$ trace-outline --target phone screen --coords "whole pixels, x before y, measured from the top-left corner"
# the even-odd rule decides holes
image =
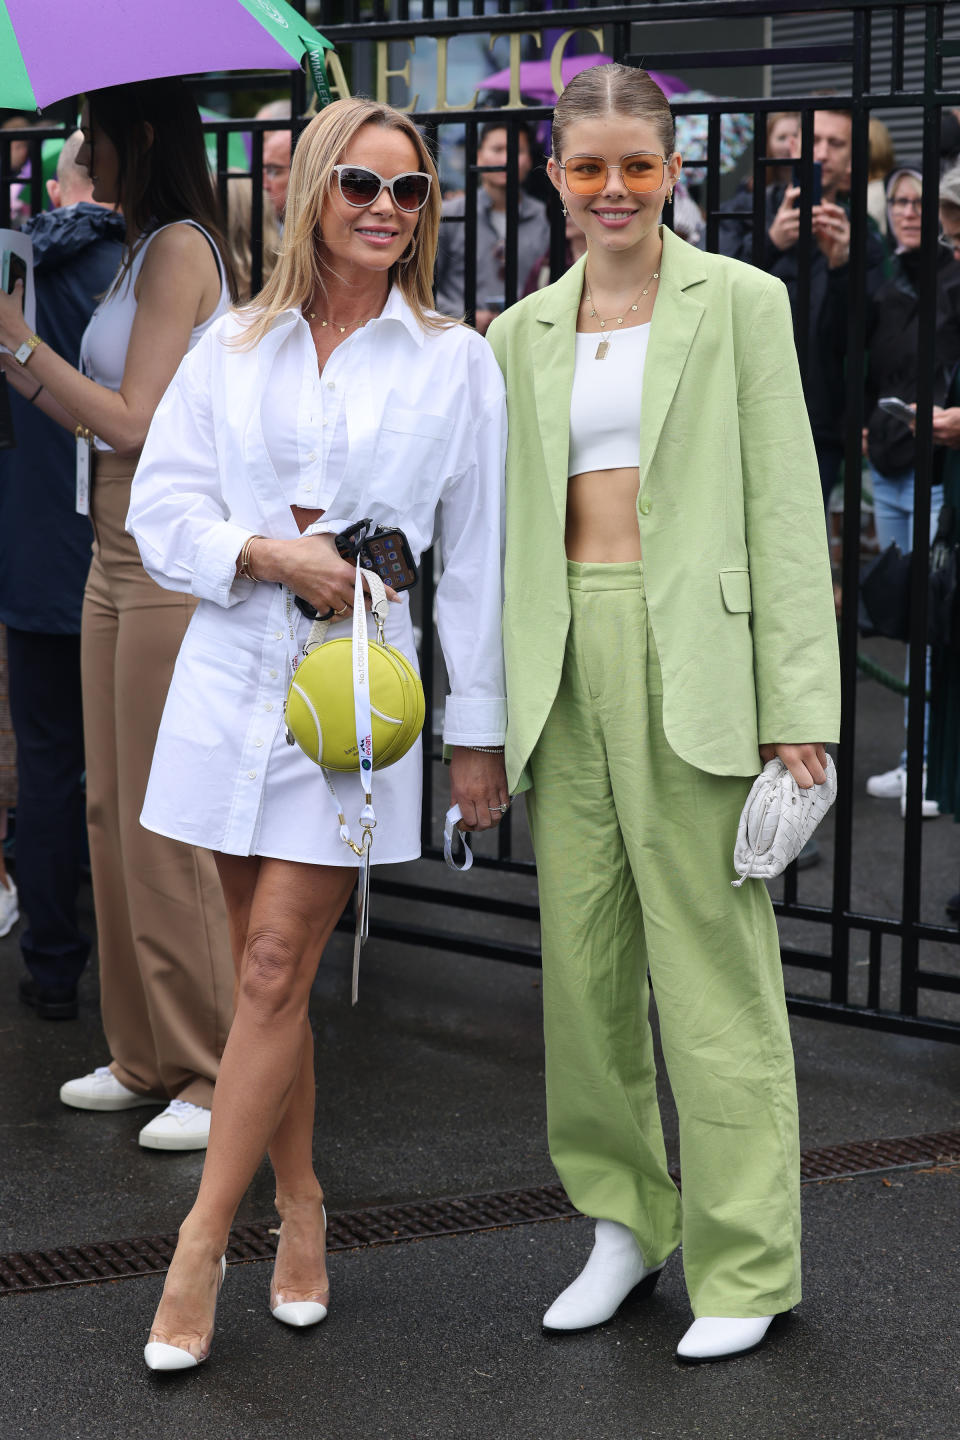
[[[27,272],[27,264],[21,256],[12,251],[7,253],[5,257],[4,272],[5,288],[7,292],[12,294],[17,280],[21,280],[26,286]]]
[[[811,205],[819,205],[822,201],[822,163],[813,161],[812,168]],[[792,184],[796,187],[802,188],[803,184],[801,161],[793,161]]]

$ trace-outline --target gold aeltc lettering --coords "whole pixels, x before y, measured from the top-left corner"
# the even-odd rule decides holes
[[[339,56],[335,50],[328,50],[325,57],[328,80],[328,89],[339,99],[350,98],[351,94],[348,81]]]
[[[388,69],[389,43],[406,43],[409,47],[412,55],[415,49],[414,39],[410,38],[405,41],[391,42],[379,39],[376,43],[376,91],[377,101],[382,104],[389,104],[388,87],[389,80],[394,77],[402,79],[409,89],[411,80],[411,59],[407,60],[403,66],[398,69]],[[416,109],[421,97],[417,94],[405,105],[398,105],[394,107],[404,112],[410,112]]]
[[[551,81],[555,94],[559,97],[565,87],[562,78],[562,60],[569,42],[574,35],[586,33],[592,36],[596,41],[599,51],[603,49],[603,35],[601,29],[584,30],[568,30],[562,33],[554,45],[550,57],[550,69]]]
[[[448,37],[444,36],[437,39],[436,85],[436,102],[433,108],[438,111],[455,110],[471,110],[477,105],[477,95],[475,91],[469,100],[458,104],[451,104],[447,102]]]
[[[504,108],[527,108],[521,98],[521,40],[526,37],[533,39],[538,49],[542,48],[541,36],[535,32],[517,32],[509,34],[509,57],[510,87],[508,97]],[[500,35],[493,35],[488,48],[492,50]]]

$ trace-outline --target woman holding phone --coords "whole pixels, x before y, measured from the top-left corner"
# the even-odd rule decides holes
[[[65,1104],[90,1111],[116,1111],[151,1105],[163,1110],[140,1131],[141,1146],[166,1150],[192,1150],[206,1146],[214,1081],[232,1013],[232,969],[225,913],[215,866],[204,852],[141,829],[139,817],[167,686],[194,601],[165,593],[150,580],[124,527],[133,475],[151,418],[180,361],[230,305],[233,282],[196,105],[180,80],[163,79],[93,92],[84,105],[78,164],[91,172],[94,200],[123,210],[127,242],[119,272],[84,333],[79,371],[30,331],[22,312],[22,289],[0,299],[0,340],[14,355],[4,357],[4,371],[21,394],[78,437],[77,507],[92,518],[95,545],[82,612],[81,657],[87,787],[87,816],[98,938],[101,1009],[110,1062],[61,1086]]]
[[[890,175],[886,188],[889,237],[894,251],[892,275],[879,287],[868,310],[865,449],[868,457],[877,538],[881,551],[896,543],[905,555],[913,548],[914,495],[916,486],[913,402],[917,395],[919,348],[919,293],[922,275],[921,234],[922,174],[916,169],[901,166]],[[939,246],[936,258],[936,312],[934,398],[936,404],[945,403],[950,378],[960,358],[960,266],[949,249]],[[903,747],[896,762],[889,770],[869,777],[865,785],[869,796],[898,800],[906,814],[906,733]],[[943,500],[943,485],[933,482],[930,493],[930,540],[936,531]],[[921,812],[927,819],[940,813],[936,800],[924,793]],[[908,717],[904,702],[904,728]],[[925,715],[925,733],[930,721]]]
[[[733,852],[739,816],[760,763],[777,754],[803,787],[824,782],[825,744],[839,733],[839,672],[830,572],[817,468],[794,349],[789,304],[782,284],[747,265],[697,251],[659,225],[660,212],[681,171],[669,103],[646,72],[610,63],[584,70],[568,84],[556,106],[549,177],[587,240],[586,255],[557,283],[519,302],[491,325],[488,336],[506,379],[509,423],[504,631],[508,702],[507,769],[511,790],[525,790],[540,886],[549,1136],[552,1157],[572,1203],[596,1221],[594,1246],[584,1270],[544,1315],[548,1332],[576,1331],[607,1321],[633,1289],[649,1290],[680,1243],[694,1321],[676,1351],[683,1360],[723,1359],[761,1343],[772,1318],[800,1299],[799,1151],[796,1094],[776,927],[766,887],[755,879],[734,890]],[[657,1106],[653,1045],[647,1018],[648,966],[657,1002],[664,1056],[680,1120],[682,1199],[669,1175]]]

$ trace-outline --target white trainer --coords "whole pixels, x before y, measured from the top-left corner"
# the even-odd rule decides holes
[[[17,889],[12,879],[8,875],[5,883],[0,880],[0,938],[9,934],[19,919],[18,896]]]
[[[75,1108],[98,1111],[119,1111],[145,1106],[163,1104],[162,1100],[134,1092],[117,1080],[109,1066],[99,1066],[90,1074],[64,1083],[59,1091],[62,1103]]]
[[[175,1098],[161,1113],[141,1129],[138,1142],[142,1147],[160,1150],[181,1151],[205,1149],[208,1143],[211,1117],[211,1110]]]
[[[543,1317],[542,1326],[545,1331],[556,1332],[578,1331],[602,1324],[614,1315],[632,1291],[638,1299],[652,1292],[666,1261],[655,1267],[646,1267],[638,1242],[630,1229],[619,1222],[601,1219],[596,1221],[594,1246],[582,1271],[554,1302]]]
[[[869,777],[866,783],[866,793],[874,798],[889,799],[899,799],[903,792],[906,781],[906,771],[904,767],[899,766],[887,772]]]
[[[751,1318],[702,1317],[694,1321],[679,1343],[676,1353],[678,1358],[689,1361],[706,1361],[730,1358],[754,1349],[762,1342],[774,1316]]]
[[[927,777],[927,768],[923,767],[923,789],[924,793],[921,805],[922,819],[939,817],[940,812],[938,802],[926,797]],[[907,809],[907,787],[906,774],[904,770],[900,798],[900,809],[902,818],[906,819]]]

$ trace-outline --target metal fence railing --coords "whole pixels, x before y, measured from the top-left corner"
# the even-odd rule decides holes
[[[960,1043],[960,929],[921,918],[926,609],[931,480],[935,463],[931,418],[934,390],[940,115],[943,108],[960,108],[960,42],[944,38],[945,3],[849,0],[850,39],[817,43],[816,16],[837,9],[829,0],[691,0],[512,11],[508,0],[423,0],[419,3],[348,0],[311,16],[337,47],[340,85],[355,75],[390,89],[403,66],[381,48],[447,40],[467,34],[495,37],[539,34],[543,53],[571,32],[602,36],[606,55],[659,72],[736,69],[756,75],[756,91],[729,98],[674,100],[675,113],[700,117],[704,139],[702,152],[683,159],[706,175],[701,187],[706,249],[717,250],[724,220],[721,150],[725,116],[746,116],[752,138],[747,171],[753,178],[753,201],[740,215],[758,258],[764,251],[766,173],[776,158],[765,155],[765,118],[770,111],[795,111],[802,117],[801,210],[795,307],[797,352],[806,373],[816,361],[808,323],[813,249],[810,207],[815,113],[825,107],[851,116],[850,251],[843,330],[845,373],[840,642],[845,702],[837,764],[841,787],[833,818],[833,871],[829,897],[812,902],[792,867],[774,899],[784,933],[783,963],[815,976],[820,992],[789,995],[793,1012]],[[907,735],[908,781],[898,900],[887,913],[866,913],[857,902],[853,880],[856,850],[854,758],[858,731],[858,600],[861,560],[863,381],[868,319],[868,125],[872,110],[909,108],[914,114],[923,181],[915,507]],[[378,879],[377,892],[413,906],[401,922],[374,916],[373,931],[400,942],[456,948],[473,955],[537,964],[536,939],[515,940],[517,928],[537,923],[534,868],[521,820],[508,817],[487,850],[479,846],[477,887],[451,887],[437,868],[414,880]],[[444,96],[441,108],[418,110],[415,117],[436,145],[450,126],[463,138],[464,200],[464,224],[465,308],[469,320],[476,305],[478,133],[492,112],[469,105],[451,109]],[[227,199],[229,135],[240,130],[248,135],[253,198],[252,283],[256,290],[263,266],[260,234],[263,133],[285,127],[283,121],[222,119],[205,124],[216,140],[216,168],[221,197]],[[508,127],[508,185],[504,269],[504,301],[515,301],[524,283],[517,266],[518,123],[548,124],[551,108],[535,103],[496,112]],[[441,859],[438,737],[429,721],[424,732],[425,785],[422,839],[426,860]],[[432,625],[433,561],[424,559],[418,605],[424,636],[421,659],[426,694],[442,705],[442,662]],[[897,59],[879,75],[873,57],[880,40],[897,57],[908,13],[913,26],[923,17],[923,83],[907,88]],[[769,76],[803,62],[842,77],[829,97],[771,91]],[[699,24],[746,18],[756,22],[758,41],[754,49],[698,48]],[[781,14],[810,18],[810,39],[802,45],[772,47],[763,43],[764,21]],[[559,207],[550,204],[552,276],[562,272],[565,240]],[[33,175],[41,174],[41,142],[64,128],[55,125],[28,135]],[[646,48],[647,32],[674,23],[677,35],[669,50]],[[216,80],[217,90],[278,84],[274,76]],[[290,86],[294,117],[306,109],[305,79],[296,73]],[[854,985],[853,965],[865,947],[866,987]],[[0,224],[9,223],[9,189],[0,186]],[[0,164],[8,174],[9,133],[0,131]]]

